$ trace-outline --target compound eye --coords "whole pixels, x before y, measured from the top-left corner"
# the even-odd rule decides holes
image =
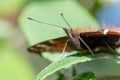
[[[76,33],[72,33],[71,35],[74,39],[75,38],[78,36]]]

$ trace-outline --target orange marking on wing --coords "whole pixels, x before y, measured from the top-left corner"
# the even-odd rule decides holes
[[[62,52],[66,42],[68,39],[67,37],[63,37],[55,39],[54,39],[42,42],[43,43],[39,43],[29,48],[27,49],[32,52],[39,53],[48,51],[51,52]],[[74,50],[72,48],[67,45],[65,52],[66,50],[68,52]]]

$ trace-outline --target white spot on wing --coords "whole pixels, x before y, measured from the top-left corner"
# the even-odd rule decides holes
[[[106,35],[109,31],[109,29],[104,29],[103,34]]]

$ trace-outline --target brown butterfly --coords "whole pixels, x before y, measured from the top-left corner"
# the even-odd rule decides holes
[[[114,52],[117,47],[120,47],[120,40],[119,42],[120,36],[120,28],[103,28],[92,31],[83,28],[73,29],[71,27],[65,19],[63,15],[64,14],[61,14],[64,20],[68,25],[70,28],[71,29],[64,28],[62,27],[66,34],[67,34],[67,36],[54,39],[53,39],[39,43],[27,49],[31,52],[40,53],[48,51],[49,52],[65,52],[63,51],[69,52],[74,50],[78,51],[82,51],[86,50],[90,51],[91,54],[94,55],[94,52],[93,51],[98,48],[100,50],[104,49],[108,49]],[[56,25],[47,23],[32,19],[33,18],[28,18],[31,20],[38,21],[38,22],[54,26],[59,27],[61,27],[61,26]]]

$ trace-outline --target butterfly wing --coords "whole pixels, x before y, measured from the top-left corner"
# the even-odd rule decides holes
[[[118,39],[120,35],[120,34],[115,35],[117,34],[115,33],[120,33],[120,28],[111,28],[107,27],[106,30],[107,28],[110,32],[107,33],[107,35],[103,35],[103,33],[98,30],[102,30],[98,28],[94,29],[90,29],[82,28],[72,29],[79,34],[80,34],[83,39],[91,49],[93,47],[93,44],[97,44],[95,45],[94,46],[95,47],[99,47],[98,42],[95,41],[100,41],[95,39],[102,39],[109,45],[111,45],[107,42],[110,41],[112,41],[112,43],[118,42],[115,40],[118,40]],[[68,37],[66,36],[64,37],[62,37],[46,41],[42,42],[30,47],[29,49],[28,47],[28,51],[37,53],[46,52],[62,52],[64,47],[65,47],[65,44],[68,39]],[[73,50],[73,48],[71,48],[68,44],[65,50],[66,51],[68,52]],[[114,42],[112,39],[115,38],[117,39],[114,39]],[[99,45],[104,44],[106,43],[102,43]],[[110,36],[108,40],[108,35]],[[113,37],[111,38],[111,35],[113,35]],[[105,37],[105,39],[102,38]]]
[[[65,47],[65,44],[68,39],[68,38],[66,35],[65,37],[55,38],[57,39],[52,39],[47,41],[41,42],[35,45],[28,48],[28,51],[36,53],[47,52],[62,52],[64,47]],[[86,29],[82,28],[84,29],[80,28],[76,28],[78,29],[72,29],[79,34],[79,33],[86,32],[90,31],[91,30],[84,28]],[[72,51],[74,49],[72,48],[68,45],[67,46],[65,49],[66,52]],[[68,42],[68,44],[69,44],[69,43]]]
[[[29,49],[28,47],[28,51],[37,53],[46,52],[62,52],[66,42],[68,39],[68,37],[62,37],[54,39],[53,39],[39,43],[35,45],[30,47]],[[72,49],[72,48],[67,45],[66,49],[64,50],[68,52],[73,50]]]

